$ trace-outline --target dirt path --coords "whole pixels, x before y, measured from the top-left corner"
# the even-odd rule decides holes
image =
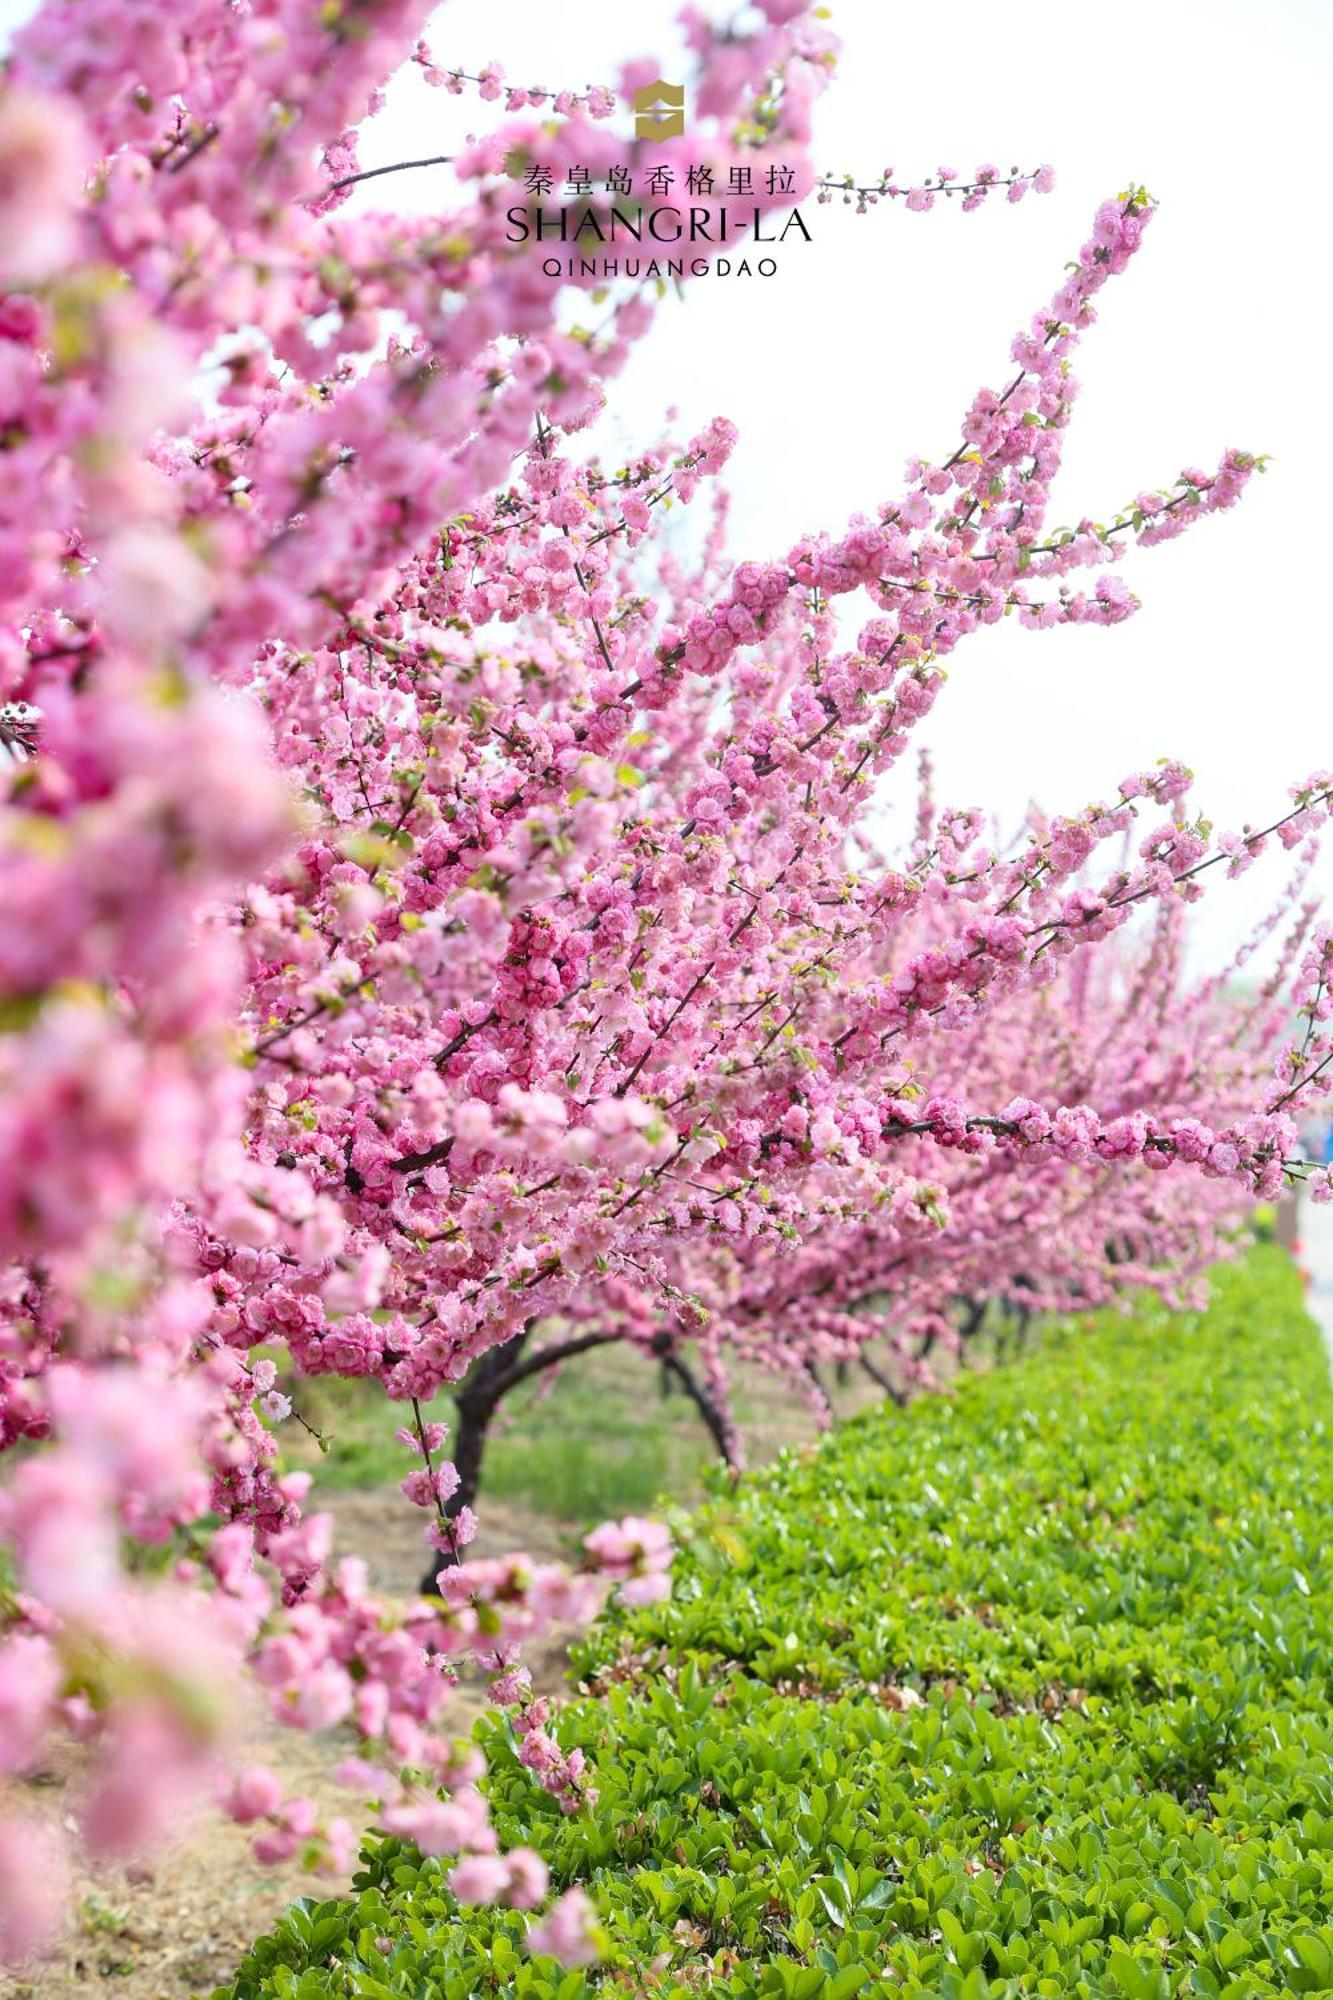
[[[0,2000],[202,2000],[229,1978],[248,1945],[276,1922],[293,1898],[335,1896],[348,1886],[345,1879],[314,1879],[294,1866],[268,1867],[254,1860],[245,1830],[206,1814],[148,1861],[130,1869],[80,1870],[75,1879],[75,1915],[57,1955],[23,1977],[0,1972]],[[390,1597],[414,1593],[424,1565],[421,1516],[393,1488],[320,1493],[316,1503],[335,1514],[337,1549],[366,1559],[372,1590]],[[247,1744],[247,1760],[267,1764],[291,1793],[309,1796],[321,1811],[355,1817],[355,1800],[327,1777],[337,1757],[328,1737],[312,1740],[260,1715]],[[520,1548],[543,1558],[568,1554],[570,1526],[521,1505],[487,1499],[474,1554],[497,1554]],[[764,1381],[755,1397],[754,1420],[746,1425],[752,1463],[761,1462],[783,1446],[813,1435],[810,1418],[788,1395]],[[27,1806],[58,1819],[67,1813],[77,1771],[72,1766],[45,1772],[24,1788]],[[538,1691],[558,1694],[565,1688],[566,1636],[524,1653]],[[481,1686],[459,1687],[447,1723],[454,1733],[467,1734],[483,1704]],[[844,1412],[868,1399],[861,1385],[838,1400]]]
[[[22,1977],[0,1972],[2,2000],[74,2000],[97,1994],[120,2000],[197,2000],[229,1977],[245,1949],[299,1896],[328,1897],[346,1888],[346,1879],[314,1879],[293,1865],[273,1868],[254,1860],[245,1830],[205,1814],[167,1847],[136,1867],[77,1871],[73,1925],[56,1957]],[[337,1547],[368,1561],[373,1589],[389,1595],[410,1594],[425,1564],[419,1517],[393,1490],[329,1494],[322,1501],[337,1517]],[[312,1739],[260,1715],[247,1742],[246,1759],[272,1767],[290,1793],[311,1797],[322,1812],[355,1816],[355,1800],[327,1777],[335,1758],[328,1738]],[[557,1534],[547,1519],[499,1504],[489,1507],[478,1553],[497,1553],[520,1547],[542,1556],[558,1554]],[[61,1818],[78,1772],[70,1766],[45,1772],[25,1788],[28,1806]],[[557,1639],[525,1655],[539,1689],[557,1694],[564,1686],[567,1639]],[[444,1723],[454,1733],[467,1734],[483,1705],[481,1687],[461,1685]]]

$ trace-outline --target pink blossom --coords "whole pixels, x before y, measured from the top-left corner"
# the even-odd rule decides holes
[[[535,1955],[550,1955],[567,1967],[595,1964],[600,1959],[601,1953],[595,1913],[584,1891],[575,1886],[559,1898],[540,1922],[529,1927],[526,1940],[528,1950]]]
[[[500,1899],[509,1885],[510,1871],[507,1860],[497,1855],[470,1855],[455,1865],[448,1875],[448,1886],[461,1903],[489,1903]]]
[[[270,1816],[277,1808],[282,1796],[280,1782],[267,1768],[252,1765],[237,1774],[226,1797],[225,1809],[231,1818],[242,1824]]]
[[[662,1524],[630,1519],[594,1531],[582,1573],[519,1556],[466,1562],[477,1514],[424,1403],[487,1372],[506,1389],[614,1341],[688,1386],[730,1462],[742,1461],[728,1371],[742,1357],[784,1380],[825,1421],[817,1373],[883,1342],[911,1388],[963,1343],[968,1300],[1061,1315],[1152,1288],[1184,1297],[1252,1203],[1303,1172],[1296,1126],[1327,1090],[1331,949],[1308,904],[1306,845],[1330,819],[1333,779],[1316,772],[1265,818],[1218,842],[1175,759],[998,834],[983,804],[936,800],[927,770],[899,837],[873,803],[915,757],[935,701],[966,699],[951,655],[1002,617],[1031,632],[1120,625],[1138,609],[1116,563],[1234,510],[1261,463],[1234,446],[1118,511],[1087,493],[1067,527],[1053,516],[1084,340],[1154,217],[1141,192],[1108,199],[958,420],[854,513],[734,562],[719,479],[737,439],[729,420],[666,427],[609,462],[589,430],[655,310],[640,288],[576,338],[566,288],[505,231],[516,157],[603,182],[625,154],[613,91],[442,65],[391,7],[362,35],[319,8],[210,11],[44,0],[16,35],[0,117],[0,665],[0,1363],[0,1517],[20,1589],[0,1658],[0,1747],[11,1765],[60,1732],[79,1744],[84,1845],[117,1853],[157,1836],[206,1789],[257,1824],[260,1857],[342,1868],[354,1835],[254,1770],[219,1788],[232,1689],[254,1681],[293,1725],[358,1732],[352,1775],[389,1830],[458,1859],[459,1881],[527,1909],[546,1893],[536,1857],[497,1858],[476,1753],[445,1735],[455,1662],[478,1662],[510,1714],[523,1765],[567,1813],[595,1807],[589,1771],[518,1664],[521,1645],[595,1612],[608,1581],[639,1605],[666,1595],[672,1547]],[[792,182],[758,199],[971,207],[1050,186],[1050,170],[815,182],[811,102],[833,69],[829,30],[784,0],[731,21],[688,15],[690,146],[725,186],[758,110],[768,161]],[[401,1408],[423,1544],[446,1561],[421,1598],[382,1604],[277,1453],[290,1382],[327,1373],[375,1383]],[[350,201],[362,123],[403,61],[486,108],[427,217]],[[1189,905],[1267,850],[1297,855],[1291,886],[1216,979],[1191,969]],[[545,1920],[567,1956],[592,1950],[577,1894]],[[103,1683],[59,1698],[94,1626]],[[1272,939],[1276,972],[1240,1003],[1234,976]],[[701,531],[652,545],[691,506]],[[3,1911],[19,1947],[44,1928]]]
[[[65,1894],[65,1858],[49,1829],[29,1818],[7,1815],[0,1819],[0,1958],[9,1963],[25,1959],[48,1946],[59,1929]]]
[[[71,103],[11,83],[0,91],[0,282],[11,288],[48,277],[70,258],[76,241],[75,212],[90,154],[87,137]]]
[[[40,1756],[44,1734],[54,1715],[54,1705],[61,1681],[61,1668],[47,1638],[19,1631],[0,1643],[0,1772],[21,1772]]]

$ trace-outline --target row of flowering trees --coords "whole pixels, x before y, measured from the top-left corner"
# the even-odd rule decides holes
[[[0,1522],[13,1557],[0,1640],[0,1771],[21,1777],[63,1735],[84,1745],[77,1837],[96,1855],[135,1849],[210,1784],[267,1856],[344,1862],[352,1836],[258,1769],[224,1775],[234,1691],[248,1677],[285,1723],[360,1732],[343,1774],[386,1826],[457,1860],[458,1893],[534,1909],[546,1895],[539,1857],[496,1854],[474,1758],[442,1730],[454,1657],[481,1656],[538,1778],[571,1809],[594,1796],[528,1696],[517,1648],[552,1620],[590,1616],[605,1577],[640,1599],[665,1590],[669,1548],[652,1523],[612,1524],[590,1538],[587,1571],[467,1557],[483,1410],[456,1461],[420,1405],[446,1385],[511,1382],[614,1339],[679,1368],[733,1450],[725,1376],[739,1355],[817,1392],[811,1368],[888,1339],[908,1376],[956,1329],[955,1302],[1007,1296],[1063,1310],[1141,1283],[1187,1287],[1246,1205],[1299,1171],[1294,1120],[1330,1065],[1329,944],[1296,876],[1267,927],[1283,938],[1277,974],[1244,1004],[1184,966],[1188,903],[1274,842],[1306,853],[1333,800],[1328,773],[1304,780],[1266,826],[1213,840],[1170,761],[997,844],[983,815],[921,803],[910,840],[884,848],[880,782],[911,759],[956,647],[993,622],[1120,624],[1135,607],[1112,564],[1236,502],[1256,463],[1235,450],[1098,522],[1053,526],[1048,502],[1075,390],[1071,356],[1153,215],[1142,189],[1108,200],[1055,295],[1014,342],[1011,368],[878,510],[762,562],[727,558],[718,478],[735,438],[725,419],[608,468],[578,442],[653,309],[628,289],[590,331],[504,220],[526,162],[610,164],[609,92],[566,95],[543,126],[544,93],[473,79],[502,117],[454,163],[465,196],[438,220],[347,212],[358,125],[411,54],[451,90],[470,82],[420,43],[424,0],[273,0],[245,11],[198,0],[47,0],[16,40],[0,95],[0,781]],[[373,1379],[403,1409],[404,1495],[425,1511],[438,1594],[385,1606],[282,1464],[279,1368]],[[828,34],[792,0],[764,0],[748,33],[691,22],[695,160],[779,162],[810,193],[809,109],[832,64]],[[11,1957],[42,1943],[58,1916],[60,1858],[19,1801],[0,1815],[0,1937]],[[1030,186],[987,170],[923,181],[906,205]],[[712,509],[693,558],[657,536],[668,504]],[[536,1933],[576,1957],[584,1918],[576,1897]]]

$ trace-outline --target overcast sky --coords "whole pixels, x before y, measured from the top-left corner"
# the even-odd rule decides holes
[[[948,451],[975,387],[1007,381],[1009,338],[1052,292],[1100,200],[1138,179],[1161,201],[1144,250],[1102,297],[1101,319],[1077,359],[1083,385],[1052,510],[1055,521],[1107,516],[1141,487],[1167,483],[1184,464],[1208,466],[1232,443],[1275,456],[1238,509],[1125,566],[1144,609],[1120,628],[1029,633],[1007,624],[961,647],[929,726],[942,800],[994,809],[1011,825],[1034,795],[1051,809],[1076,809],[1164,753],[1184,757],[1198,773],[1197,800],[1220,827],[1265,823],[1282,810],[1287,785],[1333,759],[1324,482],[1333,470],[1333,418],[1327,374],[1328,139],[1333,11],[1316,0],[1165,0],[1132,16],[1083,3],[1036,10],[956,0],[947,7],[838,0],[831,19],[844,44],[839,77],[817,113],[817,157],[826,170],[916,180],[941,164],[1055,165],[1056,193],[967,215],[806,207],[815,242],[788,248],[770,281],[698,280],[661,309],[657,325],[614,386],[613,450],[651,441],[673,402],[686,432],[721,411],[741,429],[729,472],[737,555],[780,556],[801,531],[841,525],[899,491],[909,454]],[[510,81],[554,88],[614,81],[625,57],[652,53],[669,80],[688,74],[668,0],[450,0],[431,28],[439,59],[469,70],[498,57]],[[495,111],[427,89],[409,73],[365,138],[364,164],[446,150]],[[1209,893],[1201,933],[1210,959],[1254,920],[1279,873],[1276,864]],[[424,210],[449,198],[448,173],[420,173],[372,182],[356,199]],[[0,0],[0,28],[31,9]],[[1333,859],[1321,879],[1333,901]]]

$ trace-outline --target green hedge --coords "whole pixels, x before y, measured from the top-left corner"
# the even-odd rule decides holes
[[[448,2000],[720,1995],[829,2000],[861,1995],[1245,1996],[1333,1991],[1333,1738],[1325,1541],[1333,1511],[1327,1363],[1287,1258],[1267,1247],[1219,1276],[1208,1314],[1174,1318],[1158,1309],[1052,1334],[1023,1365],[965,1379],[954,1396],[871,1413],[688,1519],[673,1603],[598,1628],[579,1663],[599,1692],[565,1710],[559,1733],[589,1750],[602,1796],[598,1812],[566,1821],[520,1767],[500,1727],[485,1730],[501,1837],[545,1852],[557,1883],[587,1882],[604,1916],[609,1957],[593,1974],[525,1958],[516,1914],[457,1912],[438,1864],[391,1840],[370,1845],[354,1899],[298,1907],[250,1953],[226,2000]]]

